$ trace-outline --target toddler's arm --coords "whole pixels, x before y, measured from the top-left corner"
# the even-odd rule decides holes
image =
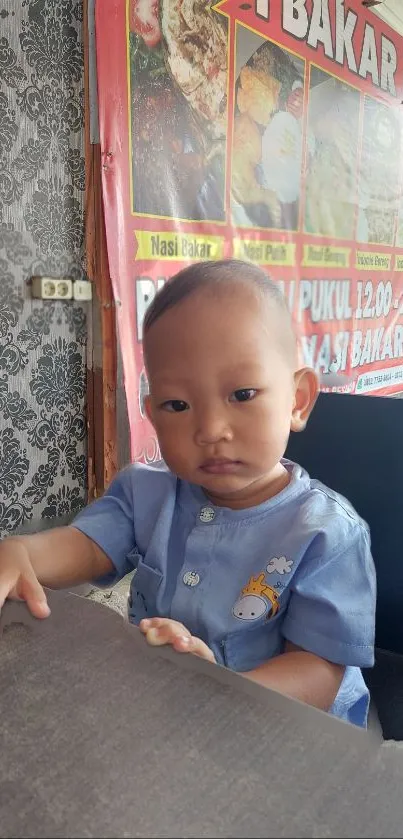
[[[0,544],[0,610],[7,598],[24,600],[32,614],[39,618],[48,617],[49,611],[43,585],[52,588],[66,588],[104,576],[113,570],[112,562],[100,548],[89,538],[73,527],[62,527],[34,535],[9,537]]]
[[[362,523],[343,516],[340,520],[339,529],[331,531],[332,541],[328,544],[329,534],[321,538],[300,565],[291,583],[291,592],[282,626],[282,632],[285,642],[284,653],[244,674],[251,679],[323,710],[329,710],[337,695],[347,666],[358,668],[373,666],[374,656],[376,594],[376,574],[371,554],[369,533]]]
[[[286,641],[285,653],[266,662],[254,670],[244,673],[246,677],[264,686],[325,711],[330,709],[336,697],[344,675],[345,667],[326,660],[312,653],[306,651]]]
[[[254,670],[243,673],[244,676],[266,687],[323,710],[328,711],[332,705],[339,689],[345,670],[344,666],[334,664],[316,655],[305,651],[287,641],[284,654],[273,658]],[[214,653],[202,640],[192,635],[182,623],[166,618],[154,618],[141,621],[140,628],[149,644],[154,646],[171,645],[176,652],[192,654],[215,663]]]

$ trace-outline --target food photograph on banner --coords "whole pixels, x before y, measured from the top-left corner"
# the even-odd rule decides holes
[[[206,2],[174,3],[160,1],[158,32],[145,39],[136,9],[146,4],[131,2],[129,21],[132,159],[133,173],[133,211],[139,214],[173,219],[225,221],[225,185],[227,129],[228,27],[226,17],[213,13]]]
[[[233,136],[232,147],[231,218],[233,227],[298,230],[303,142],[302,126],[305,62],[293,54],[266,40],[241,25],[237,25],[235,39],[235,75]]]
[[[117,24],[112,37],[106,4],[97,3],[96,18],[101,143],[114,149],[113,160],[103,167],[104,206],[111,276],[118,307],[118,319],[134,457],[152,461],[158,456],[156,437],[143,411],[147,384],[142,351],[142,325],[145,311],[157,290],[179,270],[194,261],[233,257],[257,263],[279,284],[290,308],[297,333],[301,363],[315,367],[323,391],[389,396],[403,390],[403,170],[402,163],[403,37],[358,0],[274,0],[203,2],[199,0],[113,0]]]
[[[307,137],[307,163],[304,182],[305,198],[304,231],[308,234],[319,235],[333,240],[342,239],[350,241],[354,239],[357,199],[358,140],[359,132],[360,102],[360,92],[315,66],[310,67]]]

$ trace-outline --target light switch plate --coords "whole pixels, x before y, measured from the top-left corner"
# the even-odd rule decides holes
[[[85,280],[76,280],[73,285],[73,299],[77,301],[90,301],[92,298],[92,282]]]

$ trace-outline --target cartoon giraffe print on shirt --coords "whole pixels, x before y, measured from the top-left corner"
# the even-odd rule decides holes
[[[251,577],[246,586],[242,588],[241,593],[232,610],[232,614],[241,621],[253,621],[257,620],[265,615],[269,619],[273,618],[279,611],[279,594],[273,587],[267,584],[265,577],[265,572],[261,572],[257,577]],[[280,575],[290,574],[293,564],[293,560],[287,560],[285,556],[272,558],[266,567],[266,573],[271,574],[276,573]]]

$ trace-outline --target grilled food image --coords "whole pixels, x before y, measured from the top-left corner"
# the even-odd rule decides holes
[[[225,219],[224,203],[227,118],[227,20],[212,9],[213,3],[189,0],[132,0],[129,12],[130,29],[133,187],[133,210],[138,213],[165,217],[220,221]]]

